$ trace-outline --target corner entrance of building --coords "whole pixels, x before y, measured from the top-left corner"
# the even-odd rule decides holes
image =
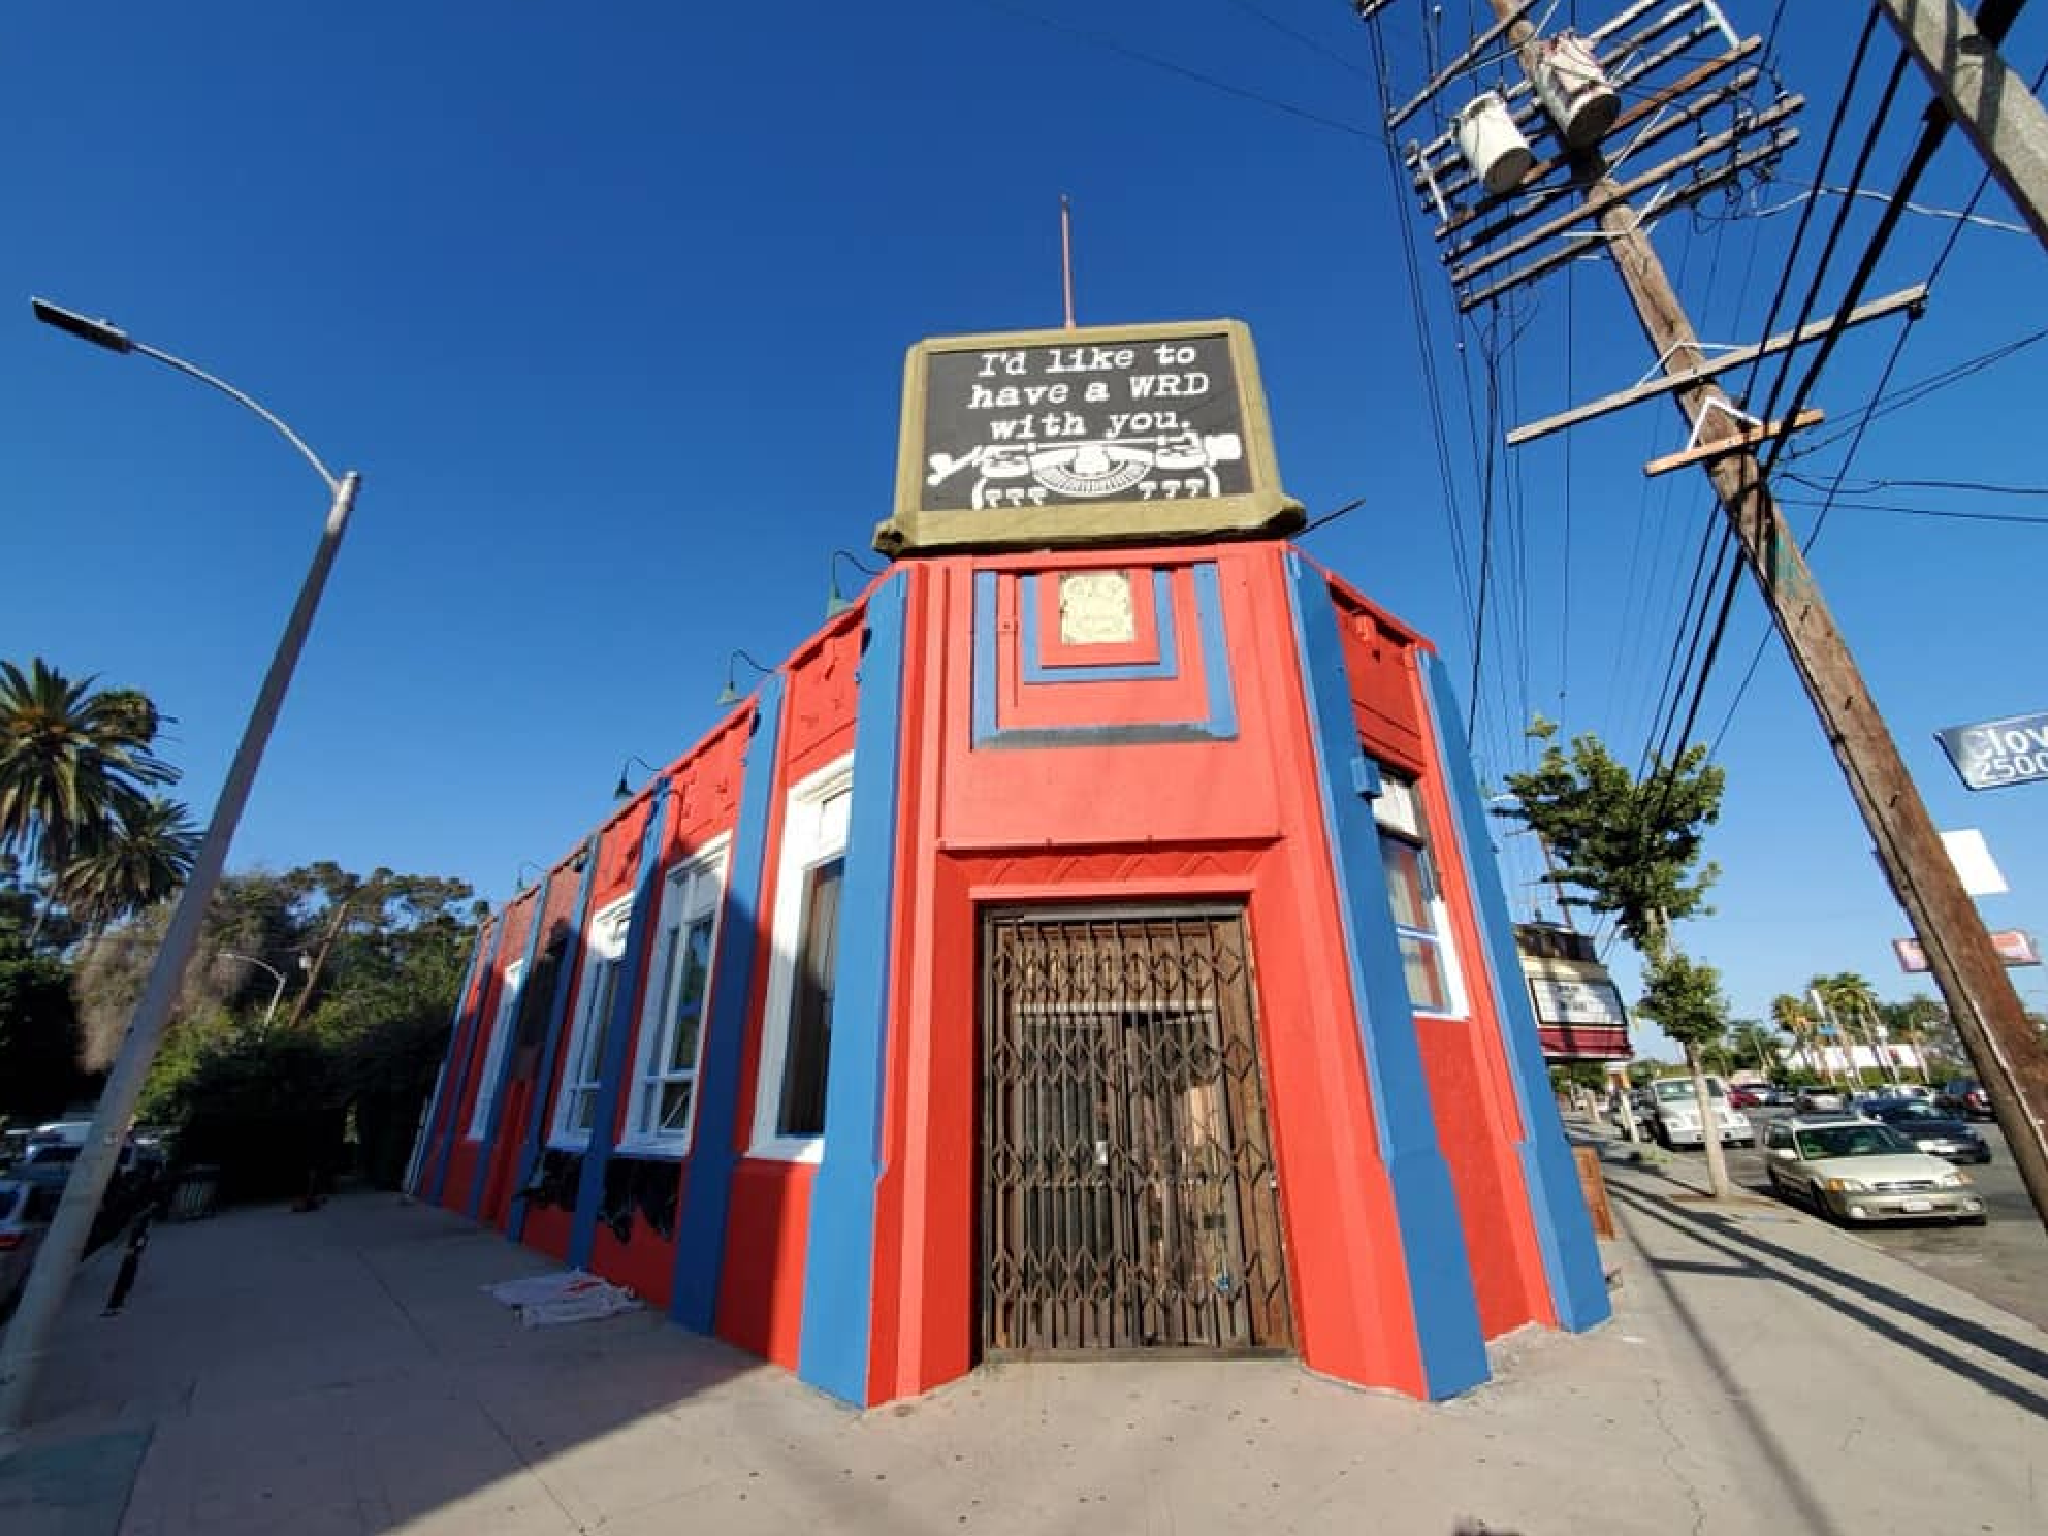
[[[1242,913],[1181,908],[1094,914],[1042,908],[987,914],[983,923],[982,1240],[982,1345],[985,1356],[1143,1349],[1230,1351],[1289,1349],[1295,1343],[1281,1237],[1277,1176],[1256,1039],[1251,971]]]

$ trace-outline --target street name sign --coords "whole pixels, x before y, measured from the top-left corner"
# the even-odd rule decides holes
[[[2019,930],[1993,931],[1989,936],[1995,951],[2008,967],[2039,965],[2041,961],[2039,951],[2031,934]],[[1914,938],[1899,938],[1891,942],[1903,972],[1911,973],[1927,972],[1930,967],[1921,944]]]
[[[2048,711],[1944,729],[1935,732],[1964,786],[1973,791],[2048,779]]]

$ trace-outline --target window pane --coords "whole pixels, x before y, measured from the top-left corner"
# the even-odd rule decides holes
[[[837,914],[844,859],[833,859],[812,869],[807,876],[798,946],[791,1024],[777,1127],[779,1135],[822,1135],[836,956]]]
[[[579,1132],[588,1132],[594,1124],[596,1090],[591,1088],[579,1088],[572,1091],[570,1121],[570,1129]]]
[[[1432,925],[1421,869],[1421,849],[1398,838],[1382,836],[1380,842],[1393,916],[1397,925],[1408,928],[1429,929]]]
[[[679,1009],[693,1013],[700,1009],[711,962],[712,921],[708,916],[692,922],[683,939],[682,972],[677,1001]]]
[[[668,1056],[659,1068],[663,1075],[672,1075],[679,1071],[691,1071],[696,1065],[701,1012],[684,1013],[675,1020]]]
[[[1405,980],[1413,1007],[1446,1013],[1450,1008],[1449,995],[1436,945],[1430,941],[1403,934],[1399,937]]]
[[[692,1081],[666,1083],[661,1090],[661,1115],[657,1129],[663,1134],[681,1135],[687,1123],[693,1087]]]

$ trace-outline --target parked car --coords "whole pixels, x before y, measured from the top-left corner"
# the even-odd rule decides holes
[[[1935,1108],[1927,1101],[1908,1096],[1876,1100],[1867,1107],[1868,1116],[1887,1124],[1911,1141],[1922,1151],[1954,1161],[1977,1163],[1991,1162],[1991,1149],[1980,1134],[1965,1122]]]
[[[1651,1133],[1665,1146],[1703,1146],[1707,1135],[1701,1123],[1697,1098],[1690,1076],[1657,1079],[1649,1085],[1652,1107]],[[1724,1144],[1754,1145],[1755,1133],[1749,1119],[1730,1104],[1726,1088],[1719,1077],[1708,1076],[1707,1081],[1710,1109],[1718,1141]]]
[[[61,1186],[28,1180],[0,1179],[0,1318],[12,1312],[61,1198]]]
[[[1974,1079],[1955,1079],[1946,1084],[1934,1097],[1935,1107],[1966,1118],[1990,1120],[1993,1116],[1988,1097],[1980,1082]]]
[[[1763,1107],[1766,1101],[1765,1096],[1768,1090],[1758,1085],[1730,1085],[1728,1092],[1728,1103],[1733,1108],[1742,1110]]]
[[[1985,1202],[1975,1193],[1970,1176],[1920,1149],[1891,1127],[1875,1119],[1797,1116],[1772,1123],[1766,1134],[1765,1163],[1770,1184],[1778,1194],[1808,1200],[1822,1216],[1856,1223],[1943,1217],[1980,1225],[1985,1219]]]
[[[1831,1085],[1821,1085],[1809,1084],[1797,1090],[1794,1101],[1794,1108],[1801,1114],[1817,1112],[1840,1112],[1849,1108],[1849,1096],[1846,1091]]]

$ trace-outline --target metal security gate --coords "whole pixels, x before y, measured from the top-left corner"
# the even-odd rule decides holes
[[[1167,1347],[1224,1351],[1291,1348],[1293,1331],[1282,1249],[1277,1182],[1256,1043],[1250,970],[1242,915],[1207,911],[1061,917],[1040,911],[989,915],[983,927],[983,1347],[987,1355]]]

